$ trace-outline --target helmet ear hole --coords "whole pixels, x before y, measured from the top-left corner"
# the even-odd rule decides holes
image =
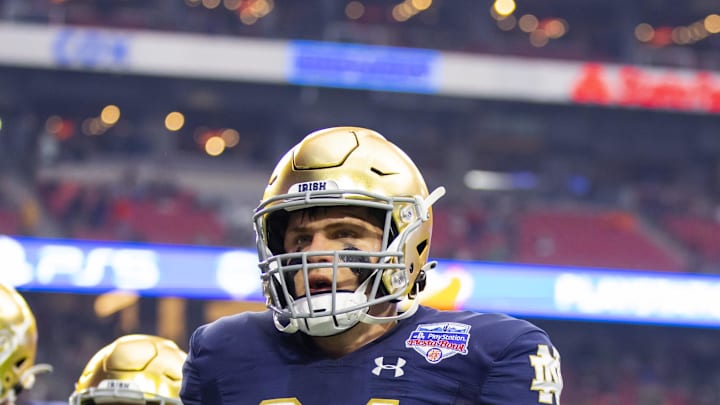
[[[426,249],[428,245],[428,241],[429,240],[425,239],[416,246],[417,253],[420,255],[422,255]]]
[[[415,281],[415,285],[413,287],[411,291],[408,295],[410,299],[415,299],[418,293],[424,290],[427,281],[426,276],[426,272],[421,269]]]

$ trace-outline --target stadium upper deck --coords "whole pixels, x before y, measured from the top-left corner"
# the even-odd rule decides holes
[[[669,0],[613,1],[587,0],[579,4],[570,0],[533,1],[413,0],[397,1],[365,0],[347,1],[315,0],[299,2],[276,0],[134,0],[120,1],[98,0],[1,0],[0,16],[3,20],[184,32],[219,34],[287,39],[304,39],[389,45],[496,54],[530,56],[636,64],[651,64],[713,69],[719,67],[720,59],[717,54],[720,17],[712,17],[720,11],[715,3],[698,0],[678,2]]]

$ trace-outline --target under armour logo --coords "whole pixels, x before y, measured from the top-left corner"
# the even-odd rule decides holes
[[[404,370],[403,372],[402,367],[406,364],[406,360],[400,357],[398,357],[396,364],[384,364],[384,357],[377,357],[374,361],[377,366],[371,372],[377,376],[379,376],[382,370],[394,370],[394,377],[399,377],[404,375]]]

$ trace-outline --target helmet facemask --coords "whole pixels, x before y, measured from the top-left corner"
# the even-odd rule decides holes
[[[91,387],[81,391],[75,392],[69,396],[68,405],[98,405],[110,403],[115,404],[119,403],[133,405],[181,405],[181,401],[176,398],[172,398],[157,394],[144,392],[134,381],[108,379],[100,382],[99,387]]]
[[[397,303],[406,297],[413,298],[420,289],[413,281],[417,279],[424,280],[424,276],[414,278],[411,273],[425,271],[435,264],[431,263],[425,268],[417,269],[406,264],[405,249],[417,230],[430,218],[429,209],[433,201],[444,193],[442,189],[434,194],[431,202],[418,197],[387,197],[357,190],[311,191],[281,195],[263,202],[258,208],[254,217],[263,283],[268,302],[268,307],[275,312],[275,323],[279,330],[290,333],[299,330],[312,336],[328,336],[343,332],[360,322],[367,323],[383,323],[404,318],[413,314],[417,308],[417,301],[413,299],[413,305],[401,314],[389,316],[375,316],[369,313],[369,308],[379,304],[390,302]],[[297,252],[285,253],[281,248],[282,228],[287,225],[287,213],[299,209],[333,206],[351,206],[366,207],[382,212],[383,234],[380,251],[368,252],[349,246],[342,250]],[[332,282],[327,291],[320,294],[310,293],[309,273],[312,269],[332,268]],[[346,267],[356,274],[360,283],[354,291],[344,291],[337,288],[338,270]],[[294,278],[297,272],[302,272],[305,284],[302,296],[296,296]],[[311,257],[332,257],[332,262],[312,262]],[[405,223],[401,232],[397,232],[396,217],[402,218]]]
[[[377,132],[360,127],[337,127],[317,131],[307,136],[287,153],[278,163],[270,178],[262,200],[253,217],[262,279],[268,307],[273,311],[278,329],[290,333],[299,330],[314,336],[327,336],[343,332],[359,322],[368,323],[391,322],[412,315],[417,307],[416,299],[406,311],[380,311],[390,304],[413,298],[424,280],[423,272],[435,266],[428,259],[432,222],[431,205],[445,193],[442,187],[430,194],[418,169],[405,153]],[[286,253],[283,242],[289,213],[315,207],[344,207],[364,207],[379,214],[382,240],[377,251],[361,251],[352,246],[347,246],[338,251]],[[319,268],[331,269],[332,283],[322,294],[297,296],[292,279],[299,271],[308,281],[308,271]],[[338,290],[338,273],[348,269],[360,275],[360,286],[353,291]],[[332,262],[315,264],[320,254]]]

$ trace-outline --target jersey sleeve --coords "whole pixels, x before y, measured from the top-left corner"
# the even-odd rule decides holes
[[[499,405],[503,404],[526,405],[559,405],[563,383],[561,374],[560,355],[546,334],[540,330],[534,330],[520,335],[512,341],[491,365],[478,402],[485,405]]]
[[[183,366],[183,375],[181,387],[180,396],[183,405],[209,405],[221,403],[217,384],[212,372],[215,369],[207,362],[208,356],[202,356],[207,351],[203,349],[203,333],[207,325],[205,325],[194,331],[190,339],[188,355]]]
[[[197,329],[193,333],[190,339],[188,355],[182,369],[182,381],[180,395],[182,401],[184,405],[199,405],[202,403],[201,390],[201,382],[199,373],[196,366],[197,340],[201,329]]]

